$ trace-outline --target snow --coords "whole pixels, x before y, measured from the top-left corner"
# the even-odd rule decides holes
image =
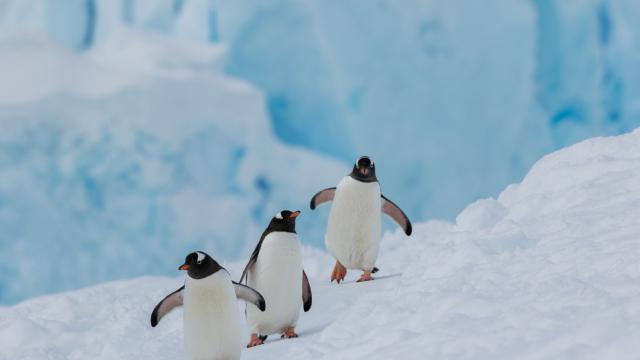
[[[436,221],[416,224],[413,237],[407,238],[398,230],[383,237],[378,267],[382,268],[377,280],[370,283],[354,283],[359,273],[351,271],[344,285],[327,283],[333,260],[323,251],[305,247],[303,256],[314,294],[314,305],[309,313],[302,314],[298,330],[302,337],[292,340],[269,339],[264,346],[243,351],[243,359],[278,359],[295,354],[297,359],[489,359],[635,359],[640,351],[640,306],[638,302],[640,274],[640,224],[637,220],[640,197],[640,129],[621,136],[590,139],[542,158],[535,164],[521,183],[508,186],[497,199],[478,200],[460,213],[455,223]],[[149,315],[156,302],[183,283],[181,278],[143,277],[29,300],[12,307],[0,308],[0,359],[136,359],[141,357],[160,359],[183,358],[181,310],[166,316],[157,328],[149,328]],[[224,264],[237,279],[244,263],[236,262]]]

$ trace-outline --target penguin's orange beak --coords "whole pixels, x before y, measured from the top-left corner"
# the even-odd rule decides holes
[[[185,264],[184,264],[180,266],[179,269],[180,270],[189,270],[189,265]]]
[[[289,217],[290,219],[294,219],[298,216],[300,215],[301,211],[296,211],[292,213]]]

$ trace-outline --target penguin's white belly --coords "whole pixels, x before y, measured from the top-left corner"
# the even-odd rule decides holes
[[[241,321],[234,289],[230,278],[226,271],[222,270],[204,279],[194,280],[188,277],[185,284],[184,305],[184,332],[186,352],[189,360],[240,360],[242,344]]]
[[[378,182],[364,183],[347,176],[341,180],[336,189],[329,217],[325,241],[328,250],[343,266],[352,269],[372,270],[377,259],[381,232],[381,199],[380,188]]]
[[[284,232],[274,232],[267,235],[263,241],[256,263],[248,273],[248,285],[262,294],[266,303],[266,309],[263,313],[253,306],[247,306],[247,321],[250,331],[262,335],[267,335],[283,332],[288,326],[296,326],[302,304],[302,274],[303,270],[300,246],[296,234]]]

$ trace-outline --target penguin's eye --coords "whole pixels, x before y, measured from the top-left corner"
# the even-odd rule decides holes
[[[369,167],[372,168],[374,167],[374,163],[372,162]]]

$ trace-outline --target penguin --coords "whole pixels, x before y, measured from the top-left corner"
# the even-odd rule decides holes
[[[180,266],[178,270],[187,270],[187,276],[183,286],[167,296],[157,304],[151,315],[151,326],[155,327],[164,316],[178,306],[184,306],[184,339],[188,360],[230,360],[240,359],[242,346],[241,316],[238,310],[236,297],[252,304],[261,311],[265,311],[266,306],[264,297],[258,292],[250,287],[233,282],[228,272],[206,253],[199,251],[187,255],[184,264]]]
[[[296,218],[300,215],[300,211],[283,210],[275,215],[262,235],[245,268],[240,279],[240,284],[244,280],[248,286],[253,287],[263,295],[269,304],[269,308],[263,312],[259,312],[254,308],[248,306],[246,311],[247,323],[251,333],[247,348],[263,344],[268,335],[280,333],[282,338],[294,338],[298,336],[295,331],[301,306],[305,312],[310,310],[312,303],[312,295],[309,281],[303,269],[301,250],[295,227]]]
[[[381,194],[380,187],[375,171],[375,164],[368,156],[362,156],[355,163],[351,173],[343,178],[336,187],[324,189],[314,195],[309,203],[312,210],[326,202],[333,201],[329,216],[325,238],[325,244],[330,254],[337,260],[331,276],[331,281],[336,280],[339,284],[345,277],[348,269],[358,269],[364,271],[357,282],[373,280],[372,274],[378,270],[375,266],[378,253],[381,235],[381,213],[385,213],[401,226],[407,236],[412,234],[412,224],[404,212],[393,202]]]

